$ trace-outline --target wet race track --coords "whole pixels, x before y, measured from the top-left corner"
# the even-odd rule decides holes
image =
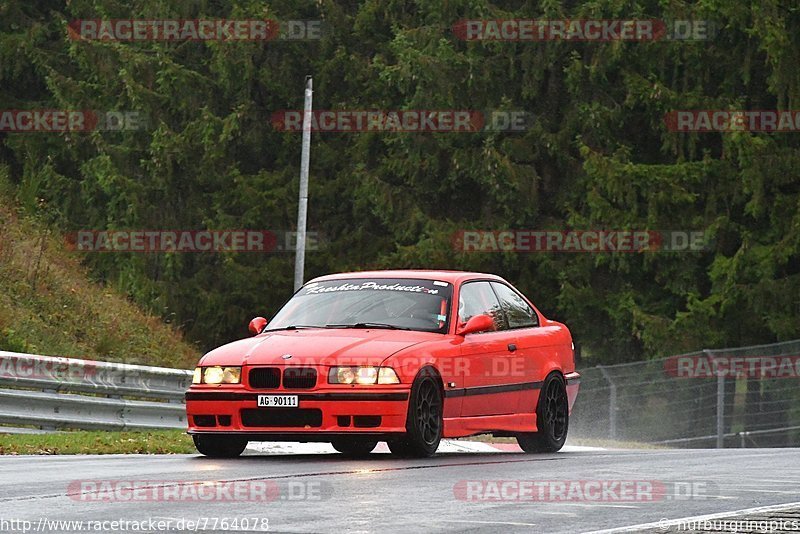
[[[739,514],[797,518],[800,498],[800,449],[658,450],[610,450],[567,447],[557,454],[529,455],[511,451],[479,452],[443,452],[424,460],[397,459],[383,452],[383,443],[368,459],[347,459],[337,454],[323,454],[326,445],[309,445],[310,449],[249,449],[246,456],[232,460],[216,460],[194,455],[154,456],[0,456],[1,531],[72,532],[102,526],[104,532],[222,531],[321,532],[586,532],[631,527],[635,530],[659,532],[688,531],[688,526],[658,521],[750,510]],[[55,521],[83,521],[71,525]],[[783,531],[800,531],[788,525]]]

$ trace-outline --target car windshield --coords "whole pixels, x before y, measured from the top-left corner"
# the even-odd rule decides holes
[[[340,279],[306,284],[293,296],[267,325],[265,331],[306,327],[335,328],[378,328],[411,330],[443,333],[447,331],[452,285],[442,281],[414,279],[364,278],[360,279]]]

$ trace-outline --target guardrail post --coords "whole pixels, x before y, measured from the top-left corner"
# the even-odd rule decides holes
[[[714,361],[715,358],[710,349],[705,349],[701,352],[708,357],[717,379],[716,410],[716,448],[724,448],[724,420],[725,388],[725,375],[719,370]]]
[[[616,415],[617,409],[617,388],[610,375],[604,366],[600,365],[598,368],[609,385],[609,439],[613,440],[617,438],[617,419]]]
[[[52,432],[57,430],[56,424],[41,424],[36,427],[43,431]],[[46,393],[54,394],[58,393],[56,389],[48,388],[41,390]],[[57,408],[56,411],[57,414]]]

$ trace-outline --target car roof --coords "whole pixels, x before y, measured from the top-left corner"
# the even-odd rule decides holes
[[[505,281],[504,279],[496,275],[476,272],[471,272],[451,270],[375,270],[371,271],[361,271],[332,274],[321,276],[309,281],[310,282],[317,282],[343,279],[366,278],[384,278],[417,279],[429,280],[449,282],[455,285],[467,280],[478,279],[488,279],[492,280]]]

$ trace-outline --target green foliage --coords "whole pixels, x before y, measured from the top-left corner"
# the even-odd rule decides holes
[[[35,349],[31,347],[28,341],[25,337],[21,336],[13,328],[4,328],[0,333],[0,350],[22,353],[29,353]]]
[[[106,431],[75,431],[41,434],[28,434],[4,435],[0,447],[0,455],[18,455],[22,454],[49,455],[72,454],[187,454],[196,453],[192,440],[183,430],[154,430],[152,431],[128,431],[124,432]]]

